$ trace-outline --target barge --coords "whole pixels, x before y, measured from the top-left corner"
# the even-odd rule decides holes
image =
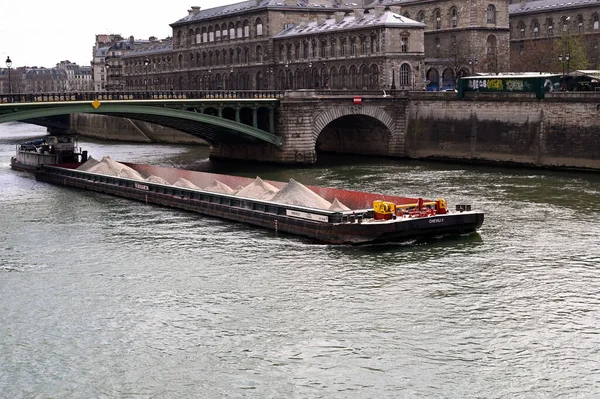
[[[272,230],[310,238],[320,243],[354,245],[374,243],[397,242],[428,238],[451,234],[468,234],[476,231],[484,222],[484,212],[472,210],[469,205],[458,205],[451,211],[443,199],[429,200],[315,186],[301,186],[333,205],[325,209],[293,203],[278,202],[277,196],[267,199],[245,196],[243,188],[255,183],[257,179],[161,167],[142,164],[122,163],[129,169],[134,170],[137,177],[121,173],[116,176],[82,170],[82,163],[46,164],[36,167],[35,176],[39,181],[103,193],[148,203],[191,211],[210,216],[248,224]],[[237,187],[240,194],[213,191],[215,183],[228,187]],[[291,182],[263,181],[282,193]],[[181,181],[192,183],[187,185],[176,185]]]

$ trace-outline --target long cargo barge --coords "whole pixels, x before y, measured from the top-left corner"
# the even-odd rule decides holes
[[[353,245],[371,243],[396,242],[434,237],[450,234],[463,234],[475,232],[484,222],[484,212],[471,210],[471,206],[461,205],[450,211],[443,198],[435,201],[315,186],[305,186],[325,200],[343,204],[343,209],[321,209],[210,191],[207,187],[213,182],[218,181],[230,187],[240,187],[250,185],[255,179],[139,164],[123,163],[143,176],[152,176],[161,178],[149,181],[89,172],[77,169],[82,163],[71,164],[43,165],[35,170],[36,179],[43,182],[94,191],[154,204],[191,211],[206,215],[249,224],[272,230],[311,238],[321,243]],[[181,178],[192,182],[197,189],[173,185],[174,181]],[[288,183],[272,181],[265,181],[279,190]]]

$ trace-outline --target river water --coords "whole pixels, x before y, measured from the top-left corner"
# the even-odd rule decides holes
[[[556,172],[377,159],[334,158],[309,168],[290,168],[209,162],[206,149],[181,145],[122,144],[80,140],[80,145],[97,159],[109,154],[114,160],[175,166],[284,181],[293,178],[303,183],[429,198],[444,197],[451,205],[464,202],[486,212],[486,220],[478,234],[419,243],[357,247],[323,245],[304,239],[189,213],[37,182],[30,174],[9,170],[16,143],[44,135],[43,128],[10,122],[0,127],[0,398],[562,398],[591,398],[600,396],[600,175],[571,172]]]

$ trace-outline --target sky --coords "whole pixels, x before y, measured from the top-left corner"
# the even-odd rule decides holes
[[[126,38],[133,36],[137,39],[147,39],[152,36],[162,39],[172,35],[172,28],[168,25],[186,16],[191,6],[199,6],[203,9],[240,2],[244,0],[106,0],[87,2],[68,0],[53,1],[43,0],[0,0],[0,68],[4,68],[6,58],[10,57],[13,62],[12,67],[33,66],[51,68],[61,61],[67,60],[82,65],[90,65],[92,58],[92,51],[96,34],[119,34]]]

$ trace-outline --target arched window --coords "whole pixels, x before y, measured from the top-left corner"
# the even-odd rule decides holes
[[[435,9],[433,13],[435,29],[441,29],[441,12],[439,9]]]
[[[568,31],[568,25],[569,19],[566,17],[562,17],[561,22],[562,27],[562,31],[563,33],[567,33]]]
[[[225,23],[223,23],[221,27],[221,34],[224,41],[228,36],[228,32],[227,27]]]
[[[539,23],[537,20],[534,20],[532,24],[532,28],[533,34],[534,37],[538,37],[539,35],[540,28]]]
[[[244,48],[244,63],[248,64],[250,60],[249,51],[248,47]]]
[[[377,35],[374,33],[372,33],[370,37],[370,50],[372,54],[374,54],[378,52],[378,46]]]
[[[236,24],[236,36],[239,40],[239,38],[243,38],[243,27],[241,22],[239,20]]]
[[[211,25],[208,30],[208,36],[209,42],[214,42],[215,39],[214,34],[213,28]]]
[[[345,56],[346,52],[346,40],[347,39],[343,38],[341,39],[340,40],[340,56]]]
[[[399,73],[399,82],[401,86],[408,86],[410,81],[410,65],[406,63],[405,63],[401,65]]]
[[[404,53],[408,52],[408,37],[401,37],[401,52]]]
[[[313,58],[317,58],[317,53],[318,49],[317,46],[317,42],[316,40],[312,40],[311,43],[311,57]]]
[[[425,12],[421,10],[421,11],[418,12],[417,17],[417,21],[421,23],[425,23]]]
[[[351,38],[350,41],[350,55],[356,55],[356,40],[355,38]]]
[[[285,46],[283,44],[279,44],[279,60],[284,60],[285,58]]]
[[[308,59],[309,53],[309,43],[308,41],[304,41],[302,44],[303,48],[303,59]]]
[[[187,40],[187,44],[189,45],[194,44],[195,36],[193,28],[188,31]]]
[[[452,7],[450,10],[450,25],[452,28],[456,28],[458,24],[458,14],[457,9],[456,7]]]
[[[584,20],[582,15],[581,14],[577,16],[577,29],[579,34],[583,33],[584,29]]]
[[[202,30],[202,43],[207,43],[208,41],[208,35],[206,27],[203,27]]]
[[[233,23],[231,22],[230,21],[229,28],[229,35],[230,39],[235,39],[236,35],[235,34],[235,27]]]
[[[336,45],[337,39],[332,39],[330,45],[330,56],[332,57],[336,57]]]
[[[256,48],[256,61],[260,63],[264,62],[263,61],[263,54],[262,47],[263,46],[259,45]]]
[[[552,18],[548,18],[546,21],[547,31],[548,36],[553,36],[553,20]]]
[[[320,57],[325,59],[326,55],[327,44],[325,40],[322,40],[320,43]]]
[[[195,43],[200,44],[198,43],[202,43],[202,39],[201,30],[198,28],[197,27],[194,33],[195,37]]]
[[[294,56],[296,60],[299,60],[300,58],[301,50],[300,52],[301,46],[300,42],[296,42],[294,45]]]
[[[490,4],[489,6],[488,4],[486,16],[487,16],[487,23],[491,24],[495,24],[496,22],[496,9],[494,5]]]
[[[494,35],[490,35],[487,39],[487,46],[486,44],[487,52],[488,56],[492,56],[492,55],[496,54],[497,40],[495,36]]]
[[[363,55],[367,53],[367,47],[366,38],[365,36],[361,36],[360,39],[360,51]]]
[[[255,23],[256,35],[258,36],[262,36],[263,34],[263,25],[262,20],[261,18],[257,18]]]
[[[246,38],[250,36],[249,24],[248,20],[244,20],[243,25],[243,36]]]
[[[598,30],[599,28],[599,20],[600,22],[599,14],[595,14],[592,16],[593,24],[593,28],[594,30]]]
[[[215,35],[215,39],[216,41],[220,41],[221,39],[221,31],[219,26],[217,24],[214,29]]]
[[[517,27],[518,33],[518,37],[523,38],[525,37],[525,24],[523,21],[519,21]]]

